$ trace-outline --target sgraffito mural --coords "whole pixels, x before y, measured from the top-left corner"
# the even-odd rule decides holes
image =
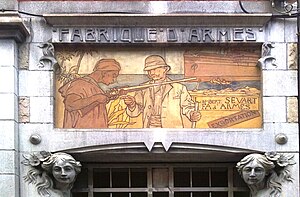
[[[135,47],[76,47],[56,46],[56,56],[60,69],[56,74],[56,113],[55,120],[57,128],[80,128],[84,129],[105,128],[129,129],[136,128],[261,128],[262,124],[261,89],[261,70],[256,64],[261,55],[260,46],[242,45],[235,46],[210,46],[182,48],[170,47],[155,48]]]

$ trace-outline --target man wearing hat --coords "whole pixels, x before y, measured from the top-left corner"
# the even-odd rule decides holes
[[[110,99],[106,96],[104,91],[99,87],[98,83],[102,83],[108,85],[114,83],[119,74],[121,68],[119,62],[113,59],[100,59],[95,65],[92,73],[84,77],[76,79],[66,84],[59,89],[59,91],[64,99],[63,101],[65,106],[63,128],[108,128],[108,120],[106,106]]]
[[[143,115],[143,128],[176,128],[191,127],[191,122],[200,120],[201,114],[197,111],[195,111],[195,104],[188,92],[186,87],[179,83],[170,83],[167,84],[155,86],[136,92],[135,96],[128,96],[124,97],[124,101],[127,106],[126,110],[128,115],[131,117],[135,117],[142,113]],[[144,84],[149,84],[153,83],[157,84],[170,81],[172,80],[167,77],[167,73],[170,69],[170,67],[160,55],[150,55],[145,60],[145,65],[144,69],[147,73],[150,80]],[[189,124],[184,124],[184,120],[189,119]]]

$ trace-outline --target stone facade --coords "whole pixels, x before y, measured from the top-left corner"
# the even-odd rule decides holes
[[[40,66],[40,59],[43,55],[43,50],[37,46],[52,39],[52,27],[42,16],[19,15],[15,13],[9,16],[21,19],[20,23],[12,22],[26,39],[18,36],[4,36],[5,32],[0,31],[0,109],[0,125],[2,129],[0,141],[0,196],[31,197],[35,196],[33,186],[29,186],[22,181],[26,169],[19,164],[23,154],[38,151],[45,150],[50,152],[67,151],[71,153],[91,147],[105,147],[128,144],[143,143],[150,153],[156,142],[161,143],[166,152],[176,143],[186,144],[191,147],[195,144],[201,146],[222,147],[226,150],[236,149],[254,152],[266,152],[275,151],[283,153],[293,153],[297,164],[293,168],[292,174],[295,180],[284,188],[285,196],[299,197],[299,159],[298,90],[298,76],[297,23],[296,19],[290,19],[270,18],[265,27],[264,42],[273,42],[275,48],[271,50],[271,54],[276,60],[276,67],[269,65],[262,68],[263,105],[263,124],[262,129],[233,129],[227,130],[217,129],[183,130],[165,129],[156,132],[150,129],[129,131],[125,130],[73,130],[57,129],[54,124],[55,99],[54,90],[54,68],[50,65]],[[55,13],[71,13],[120,12],[155,14],[190,13],[223,13],[225,9],[228,14],[243,13],[239,6],[238,1],[197,1],[193,2],[175,1],[136,1],[132,2],[94,1],[21,1],[1,0],[0,9],[18,9],[26,12],[40,15]],[[273,12],[269,1],[246,1],[244,6],[253,13],[269,13]],[[275,139],[277,135],[283,133],[288,139],[287,143],[283,144],[276,143]],[[42,139],[40,144],[35,145],[30,142],[31,134],[38,134]],[[4,22],[8,12],[0,12],[0,29]]]

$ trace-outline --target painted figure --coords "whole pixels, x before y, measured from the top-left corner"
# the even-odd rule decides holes
[[[290,171],[287,167],[294,164],[293,157],[284,155],[272,154],[277,156],[273,156],[269,153],[266,153],[266,155],[256,154],[251,154],[244,157],[241,161],[237,163],[237,167],[238,171],[249,188],[251,193],[250,197],[282,197],[282,183],[285,181],[292,181],[292,178],[290,176]]]
[[[31,167],[24,179],[30,183],[34,183],[36,187],[37,191],[40,196],[55,197],[71,197],[71,190],[78,174],[81,172],[81,166],[80,162],[76,161],[71,155],[64,153],[56,153],[52,154],[48,152],[43,151],[39,153],[30,154],[29,156],[24,156],[26,160],[22,162],[23,164]]]
[[[96,63],[92,73],[84,77],[76,79],[66,84],[59,89],[59,91],[64,99],[64,103],[65,107],[64,117],[63,128],[108,128],[108,120],[106,106],[110,99],[105,93],[99,86],[98,83],[102,83],[108,85],[114,83],[119,74],[121,68],[119,62],[113,59],[101,59]]]
[[[188,118],[191,123],[200,120],[200,112],[195,110],[195,102],[191,98],[185,86],[179,83],[167,83],[169,84],[160,85],[147,88],[136,92],[135,96],[128,96],[123,97],[125,104],[127,105],[126,110],[127,114],[131,117],[136,117],[140,114],[143,114],[143,128],[181,128],[185,127],[183,119],[183,115]],[[150,80],[144,84],[157,84],[171,81],[171,79],[167,77],[167,73],[171,68],[160,55],[153,55],[146,57],[144,70],[147,71]]]

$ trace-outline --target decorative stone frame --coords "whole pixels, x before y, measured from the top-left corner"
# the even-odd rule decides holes
[[[252,16],[242,14],[224,15],[220,14],[216,16],[201,14],[195,16],[193,15],[178,15],[160,16],[146,15],[142,16],[138,15],[97,15],[84,15],[80,16],[76,15],[49,15],[45,15],[46,21],[52,25],[57,26],[63,25],[66,21],[70,24],[85,24],[94,21],[93,24],[99,24],[110,25],[105,22],[109,16],[112,21],[122,19],[121,24],[131,24],[140,22],[140,17],[144,17],[147,25],[153,23],[151,16],[152,17],[157,17],[156,23],[164,25],[169,23],[173,24],[177,24],[177,19],[182,18],[181,21],[191,21],[190,24],[200,24],[205,21],[205,17],[209,17],[205,24],[210,25],[221,25],[225,20],[227,24],[236,24],[236,19],[239,19],[237,24],[243,24],[244,17],[248,17],[249,23],[248,24],[255,26],[259,25],[262,26],[269,20],[270,16],[269,14],[265,14],[251,15]],[[147,129],[124,129],[124,131],[116,131],[110,130],[110,139],[116,139],[113,135],[118,135],[119,132],[126,133],[127,139],[133,138],[125,143],[143,142],[150,151],[155,142],[161,142],[167,151],[173,143],[172,135],[174,129],[165,129],[158,131],[165,134],[153,135],[150,129],[148,132]],[[54,57],[53,45],[50,43],[45,43],[41,46],[44,56],[40,60],[40,65],[42,66],[49,63],[57,69],[56,64],[57,62]],[[271,55],[272,43],[264,43],[262,51],[262,57],[257,64],[263,69],[266,68],[270,64],[274,64],[276,58]],[[247,135],[255,135],[259,136],[261,129],[229,129],[233,131],[243,131]],[[192,131],[188,129],[182,129],[179,133],[188,132],[191,134],[196,132],[201,135],[204,132],[209,131],[205,129],[197,129],[197,131]],[[199,143],[195,138],[195,142],[192,137],[181,136],[187,140],[182,139],[178,141],[186,143],[195,143]],[[151,139],[145,140],[140,140],[138,132],[144,135],[148,134]],[[105,136],[108,133],[103,129],[99,129],[98,134],[103,133]],[[90,134],[90,129],[82,129],[81,132],[89,131],[86,135]],[[216,22],[216,17],[220,17],[220,21]],[[222,129],[214,129],[218,134],[218,131],[222,131]],[[117,140],[111,144],[119,143]],[[56,129],[60,131],[64,131],[64,129]],[[174,138],[178,140],[178,135]],[[64,20],[60,19],[65,16]],[[72,129],[68,129],[72,133]],[[162,136],[170,136],[167,138]],[[191,19],[191,17],[197,17],[195,18]],[[262,18],[265,20],[258,20]],[[228,146],[231,146],[229,142]],[[143,138],[147,139],[148,137]]]

